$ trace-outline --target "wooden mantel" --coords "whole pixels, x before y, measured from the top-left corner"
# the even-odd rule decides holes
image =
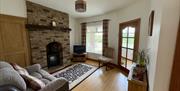
[[[53,30],[60,31],[67,32],[71,31],[71,29],[66,27],[60,27],[56,26],[58,27],[50,26],[40,25],[26,24],[26,28],[30,30],[31,31],[44,30]]]

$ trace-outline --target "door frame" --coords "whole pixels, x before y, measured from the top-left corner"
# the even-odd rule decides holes
[[[122,49],[121,51],[122,47],[122,38],[121,40],[122,36],[122,29],[126,27],[125,26],[129,25],[133,25],[136,26],[137,30],[136,28],[135,35],[135,42],[134,49],[137,50],[139,49],[139,43],[140,31],[141,19],[139,18],[125,22],[119,24],[119,30],[118,43],[119,41],[118,50],[118,65],[119,65],[121,69],[127,73],[129,72],[129,70],[121,66],[121,55]]]
[[[180,19],[179,21],[179,28],[177,33],[179,34],[177,34],[176,47],[174,57],[173,65],[171,74],[171,78],[169,91],[179,91],[180,89],[179,85],[180,81],[180,73],[179,75],[180,65],[179,67],[180,63],[180,55],[179,57],[180,53]]]

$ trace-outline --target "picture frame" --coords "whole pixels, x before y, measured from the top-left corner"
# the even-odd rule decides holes
[[[149,17],[149,22],[148,31],[148,35],[151,36],[153,35],[153,27],[154,19],[154,15],[155,11],[153,11],[155,10],[151,11],[151,13]]]

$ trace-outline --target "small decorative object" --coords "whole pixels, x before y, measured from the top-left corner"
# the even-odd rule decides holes
[[[82,0],[76,0],[75,3],[75,10],[78,12],[85,12],[86,10],[86,1]]]
[[[149,36],[152,36],[153,32],[153,28],[154,16],[154,11],[152,11],[149,17],[149,23],[148,32]]]
[[[144,73],[146,72],[146,69],[143,67],[136,66],[133,71],[134,71],[133,74],[133,78],[137,80],[143,81],[144,77]]]
[[[57,26],[55,21],[52,21],[52,26],[55,27]]]

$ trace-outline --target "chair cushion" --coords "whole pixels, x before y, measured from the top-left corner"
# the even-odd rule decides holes
[[[112,61],[112,59],[104,56],[100,56],[98,59],[99,61],[104,62],[108,62]]]

